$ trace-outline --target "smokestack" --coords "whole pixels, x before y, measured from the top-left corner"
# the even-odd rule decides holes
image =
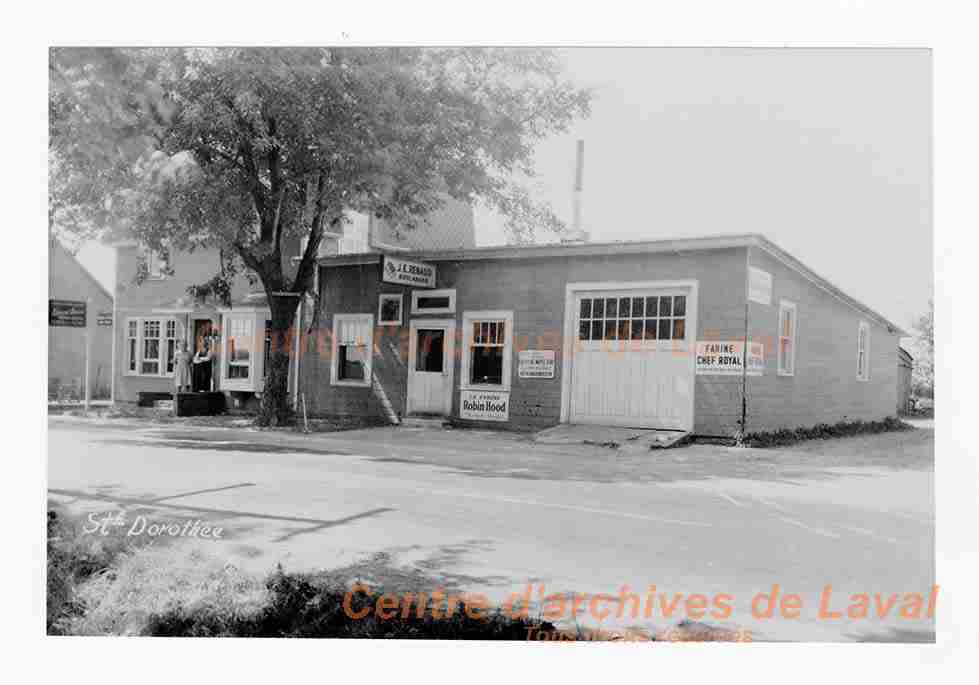
[[[573,192],[573,212],[571,232],[562,242],[571,243],[587,242],[589,237],[587,232],[583,231],[581,225],[581,205],[583,185],[584,141],[578,140],[576,146],[576,153],[575,170]]]

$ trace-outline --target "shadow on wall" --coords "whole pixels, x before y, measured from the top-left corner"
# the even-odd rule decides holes
[[[82,401],[84,397],[84,376],[63,378],[59,377],[49,377],[48,388],[48,401]],[[98,365],[92,372],[92,389],[91,400],[108,400],[112,396],[106,372],[102,366]]]

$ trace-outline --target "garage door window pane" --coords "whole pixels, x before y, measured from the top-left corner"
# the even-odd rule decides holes
[[[613,320],[605,320],[604,337],[605,340],[616,340],[616,322]]]
[[[672,297],[668,296],[661,296],[659,299],[659,316],[664,317],[671,316],[672,312]]]
[[[656,319],[645,319],[645,332],[644,339],[648,341],[655,341],[657,337],[657,326]]]
[[[673,340],[683,340],[685,337],[685,319],[673,319]]]
[[[643,321],[640,319],[633,319],[631,322],[631,340],[643,340]]]
[[[617,299],[611,298],[606,300],[605,313],[605,318],[616,318],[617,314]]]
[[[646,298],[646,309],[645,313],[646,317],[656,317],[658,310],[657,304],[659,299],[655,296],[651,296]]]
[[[591,327],[591,321],[582,321],[579,325],[579,340],[583,340],[587,341],[590,337]]]
[[[673,315],[679,317],[685,316],[686,302],[686,297],[681,295],[674,297],[674,306]]]
[[[628,340],[630,336],[630,329],[629,320],[624,319],[619,320],[618,333],[618,338],[621,340]]]
[[[632,318],[642,318],[644,314],[644,299],[641,297],[633,297],[632,300]]]
[[[580,319],[589,319],[591,316],[591,300],[583,298],[580,304]]]
[[[602,340],[603,334],[603,322],[599,320],[597,321],[591,321],[591,340],[595,340],[599,341]]]
[[[671,340],[671,319],[659,319],[658,339],[663,340]]]

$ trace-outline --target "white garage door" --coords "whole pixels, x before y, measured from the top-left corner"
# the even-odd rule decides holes
[[[693,363],[692,358],[694,316],[689,288],[665,288],[659,289],[581,292],[575,293],[576,337],[573,353],[570,422],[635,427],[691,430],[692,426]]]

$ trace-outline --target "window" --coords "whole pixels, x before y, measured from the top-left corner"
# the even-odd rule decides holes
[[[132,375],[167,376],[173,373],[177,334],[176,321],[172,319],[153,319],[133,318],[126,321],[126,373]]]
[[[687,295],[650,295],[646,296],[622,296],[582,297],[579,302],[579,316],[578,339],[582,341],[653,341],[686,340]]]
[[[412,293],[412,314],[428,314],[451,313],[455,312],[456,291],[453,289],[447,289],[443,290],[414,290]]]
[[[167,273],[169,264],[167,258],[160,253],[150,249],[146,249],[143,254],[146,263],[147,271],[147,278],[154,280],[161,280],[167,278]]]
[[[861,321],[858,327],[857,373],[857,379],[861,381],[869,381],[869,358],[870,328],[868,323]]]
[[[373,316],[369,314],[335,314],[334,319],[332,375],[332,384],[370,387],[371,381],[373,345]]]
[[[166,370],[167,374],[171,374],[174,372],[176,336],[176,322],[173,320],[166,321]]]
[[[797,322],[797,311],[795,303],[782,299],[779,304],[779,319],[778,342],[778,365],[777,374],[783,376],[793,376],[795,367],[794,363],[795,357]]]
[[[400,326],[402,323],[402,294],[399,293],[395,294],[383,293],[379,295],[378,316],[378,326]]]
[[[497,312],[465,312],[463,318],[463,327],[466,337],[466,345],[462,361],[463,380],[466,388],[489,388],[501,390],[509,390],[512,360],[513,316],[511,311],[499,311]]]
[[[127,320],[127,369],[131,374],[136,372],[138,357],[138,320]]]
[[[228,319],[227,342],[227,379],[248,379],[250,374],[254,318],[233,317]]]

